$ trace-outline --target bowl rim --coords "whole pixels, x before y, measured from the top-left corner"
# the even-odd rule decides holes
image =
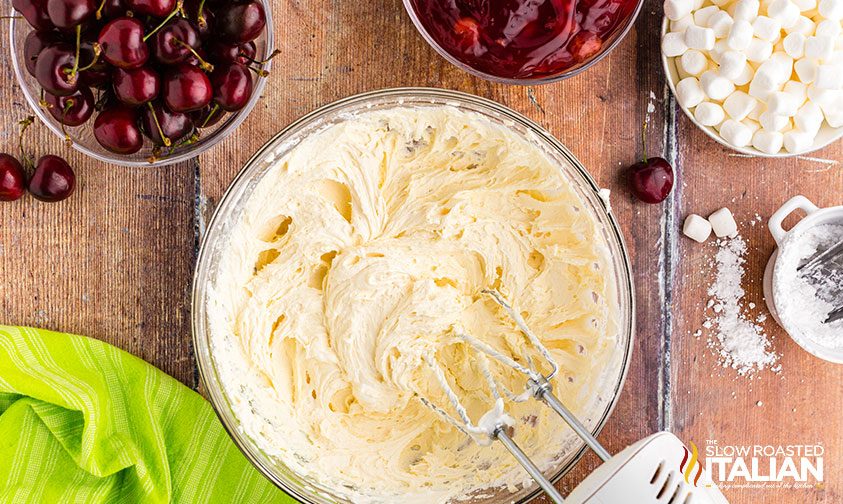
[[[426,29],[417,15],[412,5],[412,0],[402,0],[405,10],[417,30],[428,44],[441,56],[454,66],[477,77],[494,82],[506,84],[526,86],[548,84],[560,81],[577,75],[587,70],[607,56],[626,36],[634,25],[636,20],[644,5],[644,0],[638,0],[635,8],[632,13],[627,19],[622,29],[618,31],[612,42],[592,59],[583,65],[559,74],[533,79],[523,79],[502,77],[480,71],[462,62],[453,56],[437,43]]]
[[[188,148],[179,153],[157,159],[153,162],[143,159],[128,159],[118,154],[106,154],[97,152],[78,142],[72,142],[71,147],[77,151],[91,158],[114,165],[128,168],[157,167],[166,166],[192,159],[214,147],[229,136],[232,132],[240,126],[251,113],[260,98],[267,83],[267,78],[256,74],[252,95],[244,108],[233,114],[229,122],[214,132],[211,140],[205,144],[199,144],[194,148]],[[24,83],[28,74],[18,57],[18,52],[24,50],[16,42],[16,20],[31,28],[25,20],[18,20],[19,14],[12,8],[9,21],[9,49],[16,82],[32,112],[38,120],[63,141],[65,136],[60,127],[51,115],[42,109],[38,99]],[[268,56],[274,46],[274,33],[270,0],[259,0],[263,5],[267,23],[264,33],[264,38]],[[272,60],[268,60],[262,67],[271,72]],[[93,127],[93,115],[82,127]],[[144,137],[144,144],[149,140]]]
[[[769,158],[783,158],[803,156],[825,148],[843,137],[843,126],[836,128],[828,126],[835,133],[826,141],[813,144],[809,149],[795,153],[790,153],[782,149],[777,153],[771,154],[763,152],[749,145],[745,147],[737,147],[726,142],[714,128],[703,125],[697,121],[692,112],[676,100],[676,102],[684,113],[696,127],[702,130],[706,135],[725,147],[747,156]],[[660,48],[660,53],[665,79],[673,96],[676,97],[676,82],[680,81],[675,62],[678,57],[667,57]],[[667,32],[670,21],[667,16],[663,16],[660,37],[660,41]]]
[[[253,453],[247,436],[236,429],[237,418],[226,416],[222,409],[228,402],[223,392],[223,386],[211,358],[210,346],[200,342],[201,338],[209,333],[205,329],[207,323],[203,315],[205,292],[202,286],[202,270],[210,252],[213,230],[218,227],[227,203],[247,180],[252,167],[261,160],[280,139],[298,130],[319,117],[375,98],[395,98],[396,107],[402,104],[402,97],[462,100],[503,114],[508,119],[520,123],[568,160],[571,166],[583,179],[588,187],[603,203],[601,207],[609,224],[607,231],[616,242],[620,251],[618,277],[626,282],[628,287],[625,292],[619,284],[617,296],[627,303],[626,324],[619,325],[619,332],[628,336],[626,347],[620,357],[620,373],[614,387],[609,406],[602,414],[591,432],[596,438],[604,427],[617,405],[627,377],[635,344],[636,314],[635,287],[630,256],[619,224],[607,201],[600,194],[600,187],[578,159],[558,140],[541,126],[520,113],[489,99],[458,91],[428,87],[396,87],[369,91],[348,96],[321,106],[296,119],[270,138],[250,157],[228,185],[206,226],[197,253],[191,290],[191,339],[200,379],[215,413],[231,439],[241,452],[263,475],[284,492],[303,503],[320,503],[294,489]],[[572,455],[570,461],[562,465],[550,479],[555,483],[573,469],[589,449],[584,442]],[[537,486],[517,502],[525,503],[540,495],[543,491]]]

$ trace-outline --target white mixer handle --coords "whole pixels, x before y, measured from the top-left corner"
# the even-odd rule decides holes
[[[777,244],[780,245],[787,232],[782,226],[784,220],[793,212],[798,209],[803,209],[808,215],[820,209],[806,197],[801,195],[797,195],[786,202],[769,218],[768,226],[770,231]]]

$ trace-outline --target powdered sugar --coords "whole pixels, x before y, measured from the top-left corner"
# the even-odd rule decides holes
[[[711,344],[719,355],[722,365],[737,370],[738,374],[743,375],[775,366],[778,356],[770,350],[770,342],[759,320],[753,321],[744,314],[744,298],[745,292],[741,284],[745,271],[744,265],[748,246],[741,235],[731,238],[724,238],[716,242],[718,249],[713,262],[716,269],[716,276],[708,291],[710,298],[707,306],[711,314],[702,326],[715,329]]]

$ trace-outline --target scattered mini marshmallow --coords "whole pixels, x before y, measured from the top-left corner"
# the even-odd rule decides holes
[[[665,34],[662,40],[662,52],[668,57],[673,57],[680,56],[688,50],[688,47],[685,42],[683,32],[670,32]]]
[[[836,41],[835,40],[836,37],[826,36],[812,36],[807,37],[804,49],[804,55],[808,58],[820,60],[826,60],[830,59],[834,51]]]
[[[767,16],[779,22],[782,28],[787,28],[793,26],[797,21],[801,12],[800,8],[790,0],[772,0],[767,6]]]
[[[796,129],[804,133],[809,133],[812,137],[816,135],[820,128],[824,119],[820,106],[810,101],[806,101],[799,109],[793,119]]]
[[[677,20],[682,18],[685,16],[690,15],[694,7],[694,0],[666,0],[664,3],[664,10],[667,17],[672,20]]]
[[[688,48],[709,51],[714,48],[716,40],[714,32],[712,29],[693,25],[687,28],[684,34],[684,42]]]
[[[708,18],[707,27],[713,30],[716,38],[720,39],[725,38],[728,34],[734,21],[730,15],[725,11],[717,9],[719,10],[715,13],[714,13]]]
[[[782,26],[778,20],[765,16],[759,16],[752,22],[754,37],[773,43],[777,42],[779,40]]]
[[[788,117],[795,115],[802,103],[799,101],[799,97],[787,92],[781,91],[773,91],[766,100],[768,110],[771,114],[787,116]]]
[[[816,72],[813,84],[819,89],[836,90],[843,89],[843,65],[820,65],[816,68]]]
[[[759,0],[738,0],[733,6],[732,17],[736,20],[752,21],[757,17],[761,6]]]
[[[843,17],[843,0],[819,0],[818,5],[818,10],[820,15],[829,20],[840,21]]]
[[[709,99],[717,101],[725,100],[728,96],[734,92],[735,86],[733,82],[723,77],[715,70],[709,70],[700,75],[700,84],[705,94]]]
[[[736,147],[744,147],[750,144],[753,135],[753,131],[750,127],[743,123],[733,119],[727,119],[721,124],[719,132],[720,136],[728,143]]]
[[[755,109],[758,104],[758,100],[742,91],[735,91],[726,98],[723,104],[723,108],[729,117],[737,121],[741,121],[745,118]]]
[[[736,19],[732,25],[726,40],[729,48],[738,51],[744,51],[748,49],[753,39],[753,28],[749,21],[742,19]]]
[[[783,130],[790,125],[790,121],[789,117],[772,113],[768,110],[762,113],[759,117],[759,123],[763,129],[771,132]]]
[[[690,214],[685,219],[683,227],[683,234],[697,242],[704,243],[709,237],[712,231],[712,226],[710,222],[701,216],[694,214]]]
[[[785,132],[783,135],[783,146],[791,154],[801,153],[807,151],[812,145],[815,139],[815,135],[796,129]]]
[[[693,77],[689,77],[680,81],[676,86],[676,91],[677,99],[680,105],[688,109],[695,107],[704,101],[706,97],[697,78]]]
[[[761,129],[754,133],[751,145],[760,151],[769,154],[776,154],[782,149],[783,143],[783,134],[778,131],[769,131],[765,129]]]
[[[791,57],[795,59],[801,58],[804,54],[804,50],[805,42],[807,37],[801,33],[796,32],[787,35],[783,41],[783,47],[786,53]]]
[[[701,52],[694,49],[690,49],[681,56],[679,61],[682,68],[687,74],[694,76],[698,76],[708,68],[708,58]]]
[[[694,113],[694,117],[699,123],[705,126],[718,126],[725,118],[725,112],[721,106],[715,103],[705,101],[696,106]]]
[[[718,238],[731,237],[736,236],[738,231],[737,224],[732,213],[729,209],[724,207],[718,210],[709,216],[708,220],[715,234]]]
[[[748,61],[755,63],[760,63],[769,59],[773,53],[773,45],[771,42],[757,38],[752,38],[748,46],[744,51]]]

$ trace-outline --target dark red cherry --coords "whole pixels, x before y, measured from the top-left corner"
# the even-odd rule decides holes
[[[216,11],[214,23],[215,31],[224,41],[240,44],[256,39],[264,29],[266,22],[265,12],[262,5],[256,1],[248,1],[248,2],[226,5]]]
[[[210,104],[201,109],[190,113],[191,119],[197,128],[205,128],[210,127],[218,123],[225,113],[218,105]]]
[[[141,126],[144,133],[150,139],[157,145],[166,145],[168,140],[172,145],[193,131],[194,126],[192,121],[186,113],[173,112],[166,108],[159,100],[150,104],[141,111]],[[162,131],[167,140],[167,142],[161,135]]]
[[[75,50],[66,44],[58,44],[47,47],[40,52],[36,61],[34,76],[43,89],[52,95],[63,96],[75,93],[78,87],[78,76],[72,75],[75,59]]]
[[[136,13],[162,18],[173,11],[177,4],[176,0],[126,0],[126,4],[129,9]]]
[[[68,30],[80,25],[93,18],[99,4],[93,0],[46,0],[47,11],[51,21],[57,28],[64,30]]]
[[[55,119],[67,126],[75,127],[85,123],[90,117],[94,110],[95,101],[92,93],[89,88],[85,86],[81,86],[77,92],[68,96],[57,96],[49,94],[45,94],[45,100],[50,106],[48,110]]]
[[[213,93],[210,81],[205,73],[197,67],[183,63],[167,69],[163,78],[162,95],[165,103],[169,109],[175,112],[186,112],[200,109],[210,103]]]
[[[134,106],[140,105],[152,100],[158,96],[160,89],[160,78],[157,72],[149,67],[142,67],[140,68],[127,70],[116,68],[113,72],[113,87],[116,97],[124,103]]]
[[[195,50],[199,48],[201,44],[198,31],[194,25],[189,21],[183,18],[179,18],[170,22],[158,31],[154,36],[152,43],[152,50],[154,55],[157,60],[165,64],[172,64],[186,61],[192,55],[191,48]]]
[[[8,154],[0,153],[0,201],[12,201],[16,200],[22,196],[26,187],[26,179],[23,167],[19,161],[14,157]]]
[[[140,150],[143,144],[143,137],[137,125],[137,115],[136,110],[124,105],[119,105],[105,110],[98,115],[94,122],[94,135],[97,140],[105,149],[118,154],[132,154]]]
[[[63,159],[54,155],[45,155],[38,160],[35,171],[28,185],[29,192],[37,199],[47,202],[55,202],[63,200],[70,196],[75,188],[75,175],[69,164]]]
[[[12,3],[14,9],[20,13],[35,30],[46,31],[56,28],[51,21],[47,9],[48,0],[13,0]]]
[[[636,164],[631,167],[630,178],[630,185],[633,192],[641,201],[652,204],[656,204],[665,200],[672,190],[674,183],[674,173],[672,167],[665,159],[658,157],[652,157]]]
[[[23,52],[24,58],[24,64],[28,72],[34,76],[35,70],[35,65],[38,56],[45,47],[60,42],[56,32],[30,31],[25,39]]]
[[[226,111],[233,112],[242,109],[247,103],[252,94],[253,87],[252,78],[249,70],[245,65],[234,63],[235,64],[221,65],[217,66],[210,77],[214,93],[213,99],[220,107]]]
[[[248,65],[256,56],[256,44],[252,41],[239,45],[215,41],[210,44],[208,48],[209,58],[215,63],[238,63]]]
[[[137,68],[145,64],[149,56],[149,50],[144,38],[144,24],[136,18],[122,17],[108,22],[99,33],[98,41],[102,49],[105,60],[117,67],[126,69]]]
[[[100,12],[100,19],[110,19],[125,15],[127,9],[122,0],[105,0],[104,4],[102,4],[102,9]]]

